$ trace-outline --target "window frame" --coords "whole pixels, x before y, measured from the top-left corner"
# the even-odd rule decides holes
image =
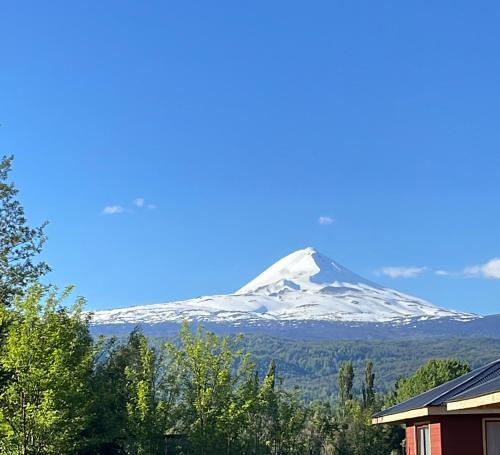
[[[484,455],[488,455],[487,450],[487,432],[486,430],[488,421],[489,422],[500,422],[500,418],[492,417],[487,417],[482,419],[482,423],[483,449],[483,453]]]
[[[431,426],[430,422],[420,422],[414,424],[415,432],[415,443],[416,455],[431,455],[432,453],[431,434]],[[421,429],[422,428],[427,428],[429,445],[428,443],[429,451],[429,453],[422,453],[421,450],[419,434],[419,429]]]

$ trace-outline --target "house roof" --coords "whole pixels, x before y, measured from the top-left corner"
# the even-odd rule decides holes
[[[459,401],[471,398],[473,398],[500,391],[500,375],[469,389],[459,394],[454,396],[450,401]]]
[[[379,423],[390,420],[383,418],[387,417],[406,414],[409,416],[411,411],[415,411],[420,409],[437,408],[445,406],[449,402],[455,400],[461,400],[500,391],[500,359],[460,377],[450,381],[417,396],[377,413],[374,417],[375,420],[379,419]],[[389,419],[394,421],[398,419]]]

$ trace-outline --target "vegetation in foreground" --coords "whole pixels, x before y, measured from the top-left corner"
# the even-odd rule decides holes
[[[163,454],[168,438],[170,453],[187,454],[388,454],[401,449],[402,435],[398,427],[375,427],[370,425],[370,418],[375,411],[468,371],[467,365],[457,361],[432,361],[408,379],[399,381],[393,393],[383,396],[375,393],[375,379],[372,362],[366,364],[361,395],[353,394],[354,372],[352,362],[343,362],[338,377],[338,395],[335,401],[315,401],[305,405],[298,389],[288,390],[280,385],[275,363],[271,362],[265,374],[260,374],[247,352],[238,348],[238,340],[218,337],[199,328],[194,334],[186,323],[180,331],[178,341],[153,347],[139,330],[132,332],[125,344],[112,339],[93,340],[89,332],[89,316],[82,312],[83,300],[79,299],[67,308],[63,303],[70,289],[58,295],[55,290],[34,285],[24,295],[14,298],[11,308],[1,307],[0,318],[5,327],[0,363],[5,379],[0,392],[0,453],[5,454]]]
[[[402,451],[402,433],[398,427],[370,427],[370,416],[379,409],[407,398],[467,371],[469,366],[457,361],[443,360],[430,361],[409,378],[398,381],[392,393],[384,395],[376,394],[373,362],[366,362],[360,394],[354,394],[354,370],[352,362],[342,362],[339,366],[336,395],[330,400],[303,402],[298,389],[286,389],[281,383],[274,360],[270,361],[265,374],[255,365],[239,340],[218,337],[199,329],[194,333],[184,324],[177,341],[152,345],[140,331],[134,330],[124,344],[112,339],[94,339],[89,332],[90,315],[83,313],[84,300],[80,298],[71,306],[65,306],[64,301],[70,293],[70,287],[59,295],[54,288],[40,285],[39,280],[50,269],[46,263],[35,261],[45,242],[44,225],[35,229],[28,226],[23,207],[16,199],[17,189],[7,180],[13,158],[4,158],[0,163],[0,453],[7,455],[116,454],[151,455],[168,453],[214,455],[219,454],[290,455],[295,454],[352,455],[376,455]]]

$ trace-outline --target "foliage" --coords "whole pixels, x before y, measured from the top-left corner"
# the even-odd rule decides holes
[[[88,331],[88,319],[81,314],[83,302],[80,298],[71,308],[65,309],[61,305],[70,288],[59,297],[53,289],[48,294],[39,286],[33,286],[25,297],[14,299],[13,310],[1,309],[1,319],[9,321],[5,339],[4,351],[0,359],[1,366],[8,372],[8,382],[0,394],[0,446],[2,454],[51,454],[74,453],[80,443],[80,436],[87,422],[88,405],[88,375],[92,368],[94,352],[93,342]]]
[[[341,366],[339,372],[338,378],[339,400],[341,405],[345,405],[348,401],[352,399],[352,392],[354,380],[354,373],[353,366],[352,362],[344,362]]]
[[[375,374],[373,371],[374,366],[372,361],[367,361],[365,368],[365,373],[364,382],[362,386],[362,399],[363,407],[366,408],[373,406],[375,399],[375,389],[374,385],[375,379]]]
[[[178,416],[177,431],[187,434],[192,452],[204,455],[214,454],[265,453],[283,453],[283,445],[293,443],[293,437],[304,418],[304,413],[297,395],[283,390],[276,386],[275,366],[272,362],[264,381],[260,382],[254,366],[250,361],[248,353],[234,348],[229,338],[220,338],[211,333],[205,333],[200,327],[193,335],[188,325],[184,325],[180,333],[180,345],[169,343],[167,348],[172,360],[170,367],[179,373],[178,380]]]
[[[213,455],[384,455],[401,452],[402,433],[399,427],[371,426],[371,416],[387,404],[404,398],[467,371],[467,365],[457,361],[431,361],[407,379],[401,379],[392,393],[388,395],[377,392],[376,364],[370,360],[365,361],[364,374],[357,374],[353,361],[339,363],[335,400],[304,402],[299,388],[284,386],[282,377],[278,375],[279,363],[271,359],[263,376],[240,338],[217,336],[200,328],[193,332],[185,323],[176,339],[167,343],[150,341],[136,328],[126,340],[108,339],[93,340],[89,334],[88,317],[82,313],[82,299],[68,309],[61,305],[69,290],[58,297],[54,290],[46,291],[36,284],[25,296],[16,298],[11,308],[1,307],[0,318],[8,322],[4,350],[0,355],[0,364],[8,373],[7,385],[0,393],[0,452],[7,455],[62,454],[95,455],[104,454],[154,455],[163,453]]]
[[[6,305],[10,304],[15,296],[20,294],[28,285],[33,283],[50,270],[46,262],[36,262],[35,258],[41,251],[46,239],[44,231],[46,223],[39,227],[33,228],[28,226],[23,207],[16,198],[18,191],[13,183],[8,181],[12,165],[13,157],[4,157],[0,162],[0,302]]]
[[[125,368],[126,407],[127,447],[127,453],[142,455],[161,452],[167,427],[168,415],[170,401],[168,397],[172,392],[168,385],[168,381],[165,375],[166,371],[161,366],[162,361],[161,354],[151,347],[143,334],[135,330],[130,336],[127,347],[133,354]]]
[[[8,180],[12,165],[13,157],[3,157],[0,161],[0,306],[9,306],[15,297],[20,295],[27,287],[50,270],[46,262],[36,262],[35,258],[41,251],[46,238],[44,232],[45,224],[37,228],[32,228],[28,226],[23,207],[17,199],[18,191],[12,182]],[[0,354],[4,347],[8,318],[0,318]],[[7,373],[0,365],[0,392],[4,385]]]
[[[354,395],[362,395],[362,382],[366,362],[371,360],[373,364],[373,372],[376,376],[375,391],[379,393],[389,393],[398,379],[410,376],[424,363],[431,359],[441,359],[458,358],[475,368],[500,358],[500,339],[473,337],[438,339],[381,340],[315,341],[293,340],[263,335],[248,334],[240,343],[240,347],[250,353],[258,371],[264,371],[270,361],[274,359],[285,388],[300,387],[302,398],[308,402],[319,400],[334,402],[338,395],[337,378],[342,362],[352,361],[355,376],[353,388]]]
[[[470,367],[467,363],[454,359],[432,359],[419,368],[412,376],[398,380],[396,386],[394,401],[401,402],[465,374],[471,371]]]

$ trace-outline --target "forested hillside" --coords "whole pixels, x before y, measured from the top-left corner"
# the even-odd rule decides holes
[[[337,389],[336,380],[340,365],[346,361],[352,361],[356,372],[362,372],[366,361],[371,360],[375,364],[376,386],[378,391],[385,392],[391,389],[397,379],[411,374],[427,360],[438,358],[458,358],[468,363],[474,368],[500,358],[500,340],[485,338],[428,339],[389,341],[339,341],[325,342],[301,341],[258,335],[246,335],[242,341],[243,346],[250,351],[259,371],[264,371],[272,358],[276,360],[280,375],[287,386],[299,385],[305,400],[320,399],[326,400],[334,398]],[[360,390],[361,385],[358,380],[354,386],[356,390]]]

